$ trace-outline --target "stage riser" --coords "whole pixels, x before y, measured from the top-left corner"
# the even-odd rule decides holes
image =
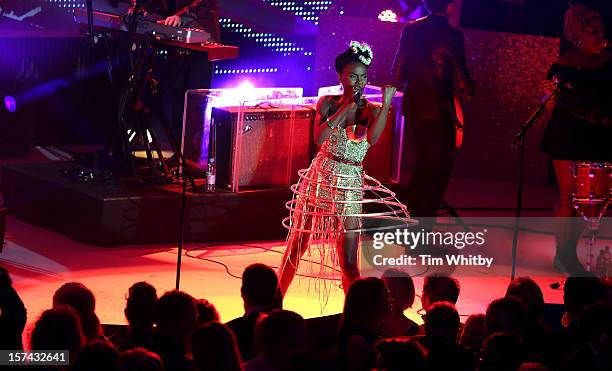
[[[132,244],[172,243],[177,241],[179,233],[180,207],[180,193],[141,185],[114,187],[78,183],[64,177],[59,171],[69,165],[59,163],[6,166],[2,168],[2,191],[9,213],[31,223],[60,233],[78,242],[102,246],[114,246]],[[241,193],[225,193],[187,195],[185,237],[187,242],[218,242],[263,240],[284,238],[285,232],[280,222],[286,214],[284,204],[290,195],[287,189]]]

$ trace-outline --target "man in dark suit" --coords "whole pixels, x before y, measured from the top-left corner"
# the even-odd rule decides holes
[[[475,87],[466,65],[464,41],[461,31],[451,25],[447,19],[454,11],[454,0],[423,0],[431,14],[408,25],[403,30],[392,71],[395,79],[404,86],[403,111],[414,138],[415,154],[415,168],[405,192],[405,196],[409,209],[415,217],[436,217],[438,209],[443,200],[453,166],[455,146],[455,128],[456,120],[454,98],[456,93],[470,97],[475,94]]]
[[[253,352],[255,326],[260,318],[264,315],[275,309],[282,309],[282,295],[280,290],[276,273],[273,269],[263,264],[253,264],[245,268],[242,277],[241,295],[243,299],[244,307],[244,315],[225,324],[232,330],[235,335],[242,360],[246,362],[258,355]]]

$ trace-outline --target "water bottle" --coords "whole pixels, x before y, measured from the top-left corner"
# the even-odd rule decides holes
[[[216,168],[214,156],[213,158],[209,158],[206,174],[206,181],[205,192],[215,192],[216,186]]]

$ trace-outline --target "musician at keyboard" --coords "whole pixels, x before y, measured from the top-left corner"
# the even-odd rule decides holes
[[[218,10],[216,0],[130,0],[132,4],[130,9],[130,13],[141,11],[145,14],[147,18],[157,20],[159,23],[175,27],[194,28],[201,29],[209,32],[214,42],[219,42],[220,39],[219,34]],[[135,9],[137,3],[141,4],[141,9]]]
[[[142,101],[138,105],[151,111],[151,119],[160,120],[163,125],[167,125],[176,144],[181,137],[184,97],[186,90],[210,88],[212,76],[212,64],[208,59],[205,53],[195,52],[187,52],[182,48],[166,47],[167,53],[162,53],[159,57],[161,63],[155,63],[154,78],[157,82],[156,87],[156,94],[150,94],[144,93]],[[173,27],[192,28],[198,28],[210,33],[212,41],[219,42],[218,8],[215,0],[131,0],[132,4],[131,13],[138,13],[143,15],[147,18]],[[135,9],[137,1],[142,9]]]

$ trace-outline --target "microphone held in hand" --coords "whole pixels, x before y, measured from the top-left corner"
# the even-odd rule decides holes
[[[575,89],[575,86],[569,81],[561,75],[559,74],[555,74],[552,78],[553,82],[559,86],[567,89],[571,90]]]
[[[360,105],[361,101],[362,91],[357,89],[356,88],[353,92],[353,101],[358,105]]]

